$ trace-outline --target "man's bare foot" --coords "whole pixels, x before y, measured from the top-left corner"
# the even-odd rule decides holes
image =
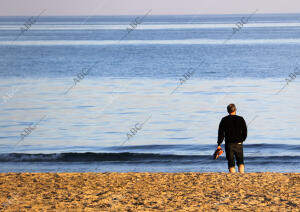
[[[244,164],[240,164],[238,167],[238,169],[240,173],[244,173]]]
[[[230,167],[229,170],[230,173],[236,173],[235,167]]]

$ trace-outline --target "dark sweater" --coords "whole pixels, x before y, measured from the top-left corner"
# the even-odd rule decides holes
[[[245,120],[241,116],[235,115],[229,115],[227,116],[222,118],[222,119],[219,126],[218,135],[218,145],[220,145],[223,141],[225,136],[225,143],[239,143],[245,141],[247,137],[247,128]]]

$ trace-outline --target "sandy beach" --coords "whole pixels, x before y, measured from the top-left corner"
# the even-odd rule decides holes
[[[0,178],[0,211],[232,211],[236,210],[245,211],[299,211],[300,205],[300,173],[248,173],[244,174],[212,173],[56,173],[1,173]]]

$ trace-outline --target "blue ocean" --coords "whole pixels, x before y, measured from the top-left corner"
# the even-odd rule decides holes
[[[300,117],[299,113],[300,67],[300,14],[264,14],[254,13],[235,15],[208,15],[162,16],[147,14],[136,16],[90,16],[63,17],[47,16],[46,10],[41,16],[25,17],[0,17],[0,172],[192,172],[227,172],[227,162],[224,154],[215,161],[212,156],[217,146],[217,133],[220,120],[227,115],[226,106],[230,103],[235,103],[238,115],[243,116],[248,126],[248,137],[244,144],[245,172],[300,172]]]

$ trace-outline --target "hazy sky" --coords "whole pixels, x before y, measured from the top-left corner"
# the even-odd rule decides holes
[[[258,13],[300,13],[300,0],[0,0],[0,16],[31,15],[38,15],[42,10],[46,9],[46,12],[42,15],[129,15],[144,14],[152,8],[151,14],[225,14],[246,13],[250,13],[258,9]]]

